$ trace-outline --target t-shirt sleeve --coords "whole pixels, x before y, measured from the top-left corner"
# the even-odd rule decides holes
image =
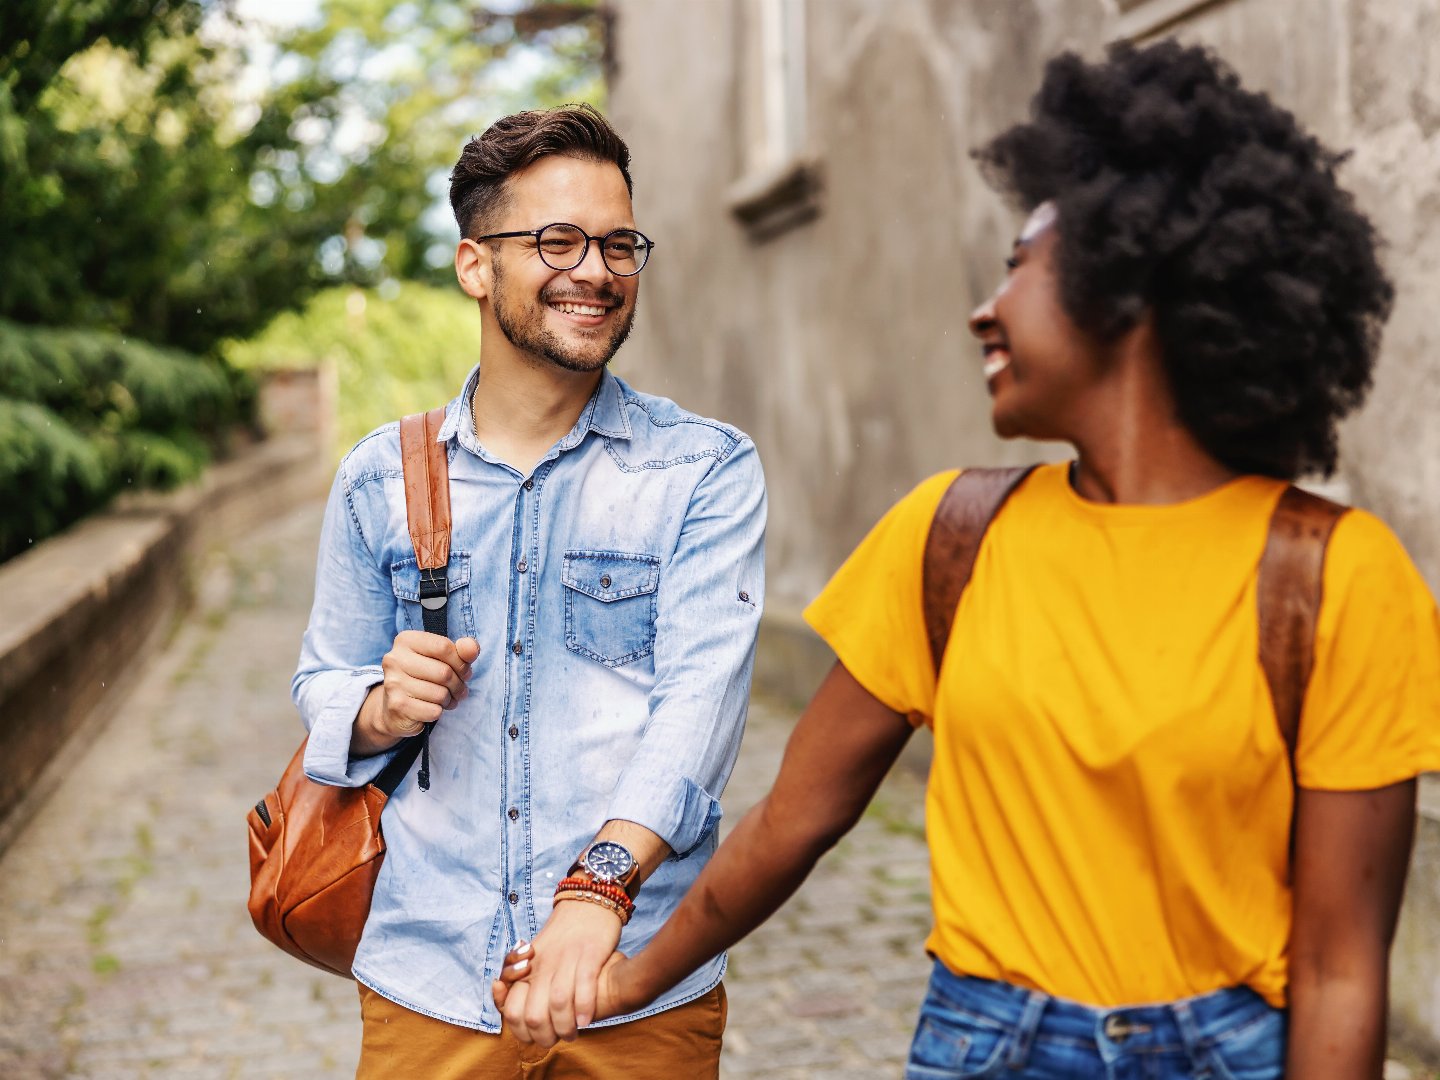
[[[953,469],[925,480],[887,512],[846,560],[821,593],[804,612],[805,619],[826,642],[852,676],[879,701],[897,712],[933,715],[935,681],[923,612],[923,557],[931,522],[944,494],[959,472]]]
[[[1316,631],[1315,665],[1303,707],[1296,760],[1300,785],[1321,790],[1361,790],[1385,786],[1440,768],[1440,614],[1426,584],[1395,535],[1375,516],[1355,509],[1340,519],[1327,551],[1322,607]]]

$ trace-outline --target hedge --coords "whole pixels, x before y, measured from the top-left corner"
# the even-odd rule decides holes
[[[7,559],[105,504],[118,491],[129,488],[169,488],[196,477],[224,443],[236,422],[251,417],[254,395],[251,381],[222,363],[96,331],[27,327],[0,320],[0,560]]]

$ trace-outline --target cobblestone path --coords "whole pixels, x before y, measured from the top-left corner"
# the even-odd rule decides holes
[[[314,505],[240,538],[213,556],[200,576],[198,607],[134,684],[119,711],[83,755],[44,781],[54,793],[0,860],[0,1078],[34,1078],[338,1078],[354,1075],[360,1024],[353,984],[293,962],[254,933],[244,908],[247,876],[243,815],[277,777],[301,733],[288,698],[288,683],[308,609],[320,507]],[[732,953],[724,1076],[839,1080],[898,1076],[928,966],[919,946],[927,924],[926,857],[920,828],[922,784],[898,770],[861,826],[832,854],[783,912]],[[739,765],[724,802],[731,823],[768,788],[794,715],[772,703],[756,702]]]

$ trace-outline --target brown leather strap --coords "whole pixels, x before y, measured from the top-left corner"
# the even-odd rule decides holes
[[[400,433],[408,525],[419,568],[423,570],[446,567],[449,559],[451,523],[446,445],[436,440],[445,418],[445,407],[438,407],[426,413],[408,415],[401,420]]]
[[[1293,772],[1302,706],[1314,662],[1314,636],[1323,597],[1323,570],[1327,546],[1334,529],[1346,508],[1290,485],[1282,495],[1271,518],[1266,546],[1259,565],[1257,591],[1260,662],[1269,686],[1278,725],[1288,749]]]
[[[923,602],[927,634],[937,680],[957,607],[963,592],[970,579],[983,537],[992,520],[1021,481],[1034,469],[1034,465],[1008,468],[966,469],[954,480],[942,498],[932,521],[925,548],[923,568]]]

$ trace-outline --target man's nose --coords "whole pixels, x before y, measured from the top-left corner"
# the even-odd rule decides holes
[[[601,249],[602,240],[597,238],[588,242],[584,256],[579,264],[568,272],[573,280],[587,282],[608,282],[614,276],[603,260]]]
[[[969,318],[969,329],[974,336],[982,338],[993,331],[996,327],[995,300],[993,295],[973,310]]]

